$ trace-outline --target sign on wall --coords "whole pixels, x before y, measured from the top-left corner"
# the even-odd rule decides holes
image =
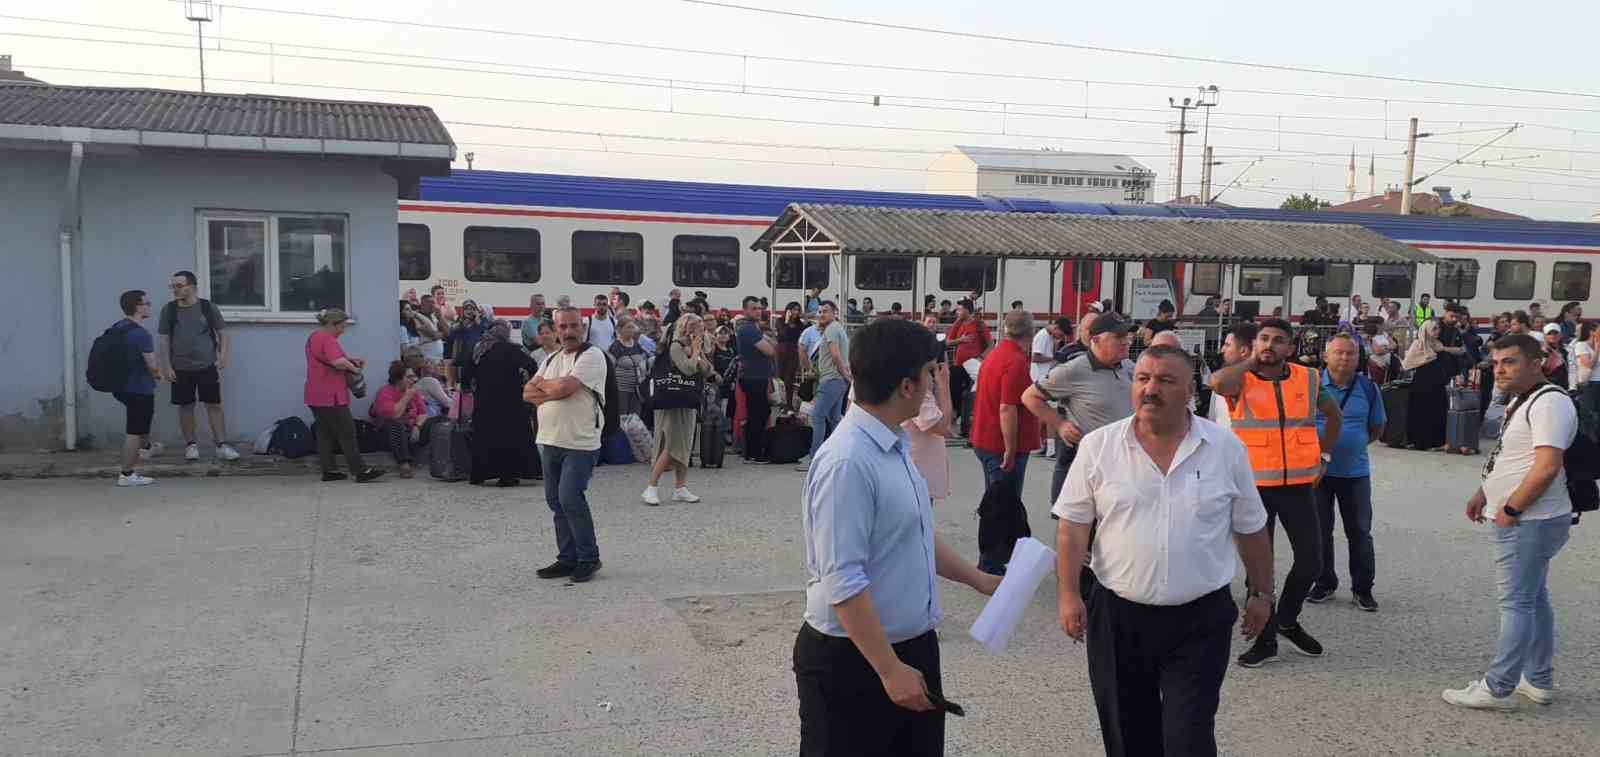
[[[1159,303],[1164,300],[1176,302],[1169,280],[1160,278],[1134,278],[1130,311],[1130,316],[1137,320],[1153,319],[1156,315]]]

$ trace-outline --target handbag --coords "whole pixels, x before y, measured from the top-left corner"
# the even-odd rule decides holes
[[[353,396],[358,399],[365,397],[367,392],[367,385],[365,377],[363,373],[359,372],[346,372],[344,375],[346,384],[348,389]]]
[[[676,369],[669,353],[657,359],[652,367],[650,382],[650,405],[653,410],[699,408],[702,400],[702,379],[685,375]]]

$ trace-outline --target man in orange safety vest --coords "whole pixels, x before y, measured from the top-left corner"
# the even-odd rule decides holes
[[[1293,553],[1293,564],[1284,584],[1282,599],[1274,603],[1271,587],[1250,587],[1251,597],[1263,593],[1276,608],[1265,629],[1238,659],[1239,665],[1253,669],[1276,659],[1280,634],[1302,653],[1314,657],[1322,656],[1322,645],[1300,626],[1298,617],[1307,595],[1321,572],[1322,560],[1314,488],[1328,465],[1340,432],[1341,418],[1339,403],[1324,389],[1317,369],[1291,362],[1296,347],[1292,325],[1281,318],[1263,321],[1255,340],[1252,357],[1216,371],[1211,377],[1211,389],[1227,401],[1232,430],[1247,447],[1258,490],[1268,515],[1269,534],[1281,519]],[[1328,420],[1320,436],[1315,422],[1319,408]]]

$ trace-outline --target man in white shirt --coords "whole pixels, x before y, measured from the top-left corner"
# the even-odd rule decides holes
[[[1080,440],[1078,455],[1053,510],[1059,517],[1056,540],[1060,624],[1067,635],[1081,642],[1087,634],[1089,673],[1107,754],[1113,757],[1155,755],[1216,755],[1215,717],[1230,651],[1231,631],[1239,611],[1230,594],[1236,552],[1243,560],[1253,588],[1274,586],[1271,545],[1266,528],[1267,519],[1246,450],[1236,436],[1186,410],[1193,388],[1191,357],[1169,346],[1146,348],[1135,366],[1132,392],[1133,416],[1090,432]],[[1259,588],[1249,595],[1242,629],[1245,637],[1255,637],[1266,626],[1275,598]],[[1089,546],[1091,525],[1098,520],[1091,560],[1098,584],[1086,609],[1079,584],[1079,566]]]
[[[1249,358],[1252,353],[1258,327],[1253,322],[1242,322],[1232,326],[1224,337],[1221,349],[1221,356],[1225,365],[1233,365]],[[1210,398],[1209,419],[1223,428],[1231,428],[1231,416],[1226,397],[1213,391]]]
[[[549,579],[569,577],[575,584],[589,581],[601,567],[592,514],[585,495],[601,443],[607,364],[605,353],[595,345],[580,350],[584,328],[579,310],[568,307],[557,310],[555,323],[562,350],[551,355],[539,368],[538,375],[524,386],[523,399],[537,406],[538,428],[537,440],[545,479],[546,502],[553,513],[558,552],[557,562],[536,571],[538,578]]]
[[[1030,376],[1032,381],[1036,383],[1043,379],[1056,364],[1055,353],[1059,344],[1073,333],[1070,321],[1065,318],[1059,318],[1049,324],[1034,335],[1031,347],[1031,357]],[[1053,434],[1049,434],[1046,427],[1044,445],[1040,451],[1041,456],[1054,457],[1056,453],[1056,441]]]
[[[587,341],[597,347],[603,352],[609,350],[610,346],[615,339],[616,331],[615,320],[610,311],[610,298],[606,295],[602,294],[594,296],[593,305],[593,313],[585,324]]]
[[[1496,389],[1516,397],[1506,413],[1499,443],[1486,462],[1481,487],[1468,502],[1465,515],[1476,524],[1493,519],[1500,613],[1499,634],[1494,658],[1484,676],[1463,689],[1443,691],[1443,699],[1451,704],[1467,708],[1507,710],[1516,708],[1516,693],[1542,705],[1553,702],[1554,613],[1546,590],[1551,561],[1568,540],[1572,510],[1562,457],[1578,433],[1577,412],[1565,391],[1543,380],[1541,343],[1529,335],[1504,336],[1492,345],[1492,360]]]

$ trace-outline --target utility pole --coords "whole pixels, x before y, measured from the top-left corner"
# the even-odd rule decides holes
[[[1177,159],[1175,171],[1175,178],[1174,201],[1182,198],[1184,155],[1185,136],[1196,132],[1187,129],[1186,122],[1187,111],[1201,107],[1192,104],[1193,98],[1183,98],[1181,105],[1169,97],[1169,107],[1180,110],[1180,122],[1178,130],[1166,132],[1177,135]]]
[[[1214,160],[1212,145],[1204,147],[1203,155],[1200,200],[1200,205],[1211,205],[1211,189],[1213,185],[1214,167],[1223,164]]]
[[[206,90],[203,32],[203,24],[212,21],[212,0],[184,0],[186,19],[195,23],[197,32],[197,48],[199,56],[200,89],[203,94]]]
[[[475,159],[475,152],[468,152],[464,154],[464,155],[469,171],[473,169],[473,163]]]

